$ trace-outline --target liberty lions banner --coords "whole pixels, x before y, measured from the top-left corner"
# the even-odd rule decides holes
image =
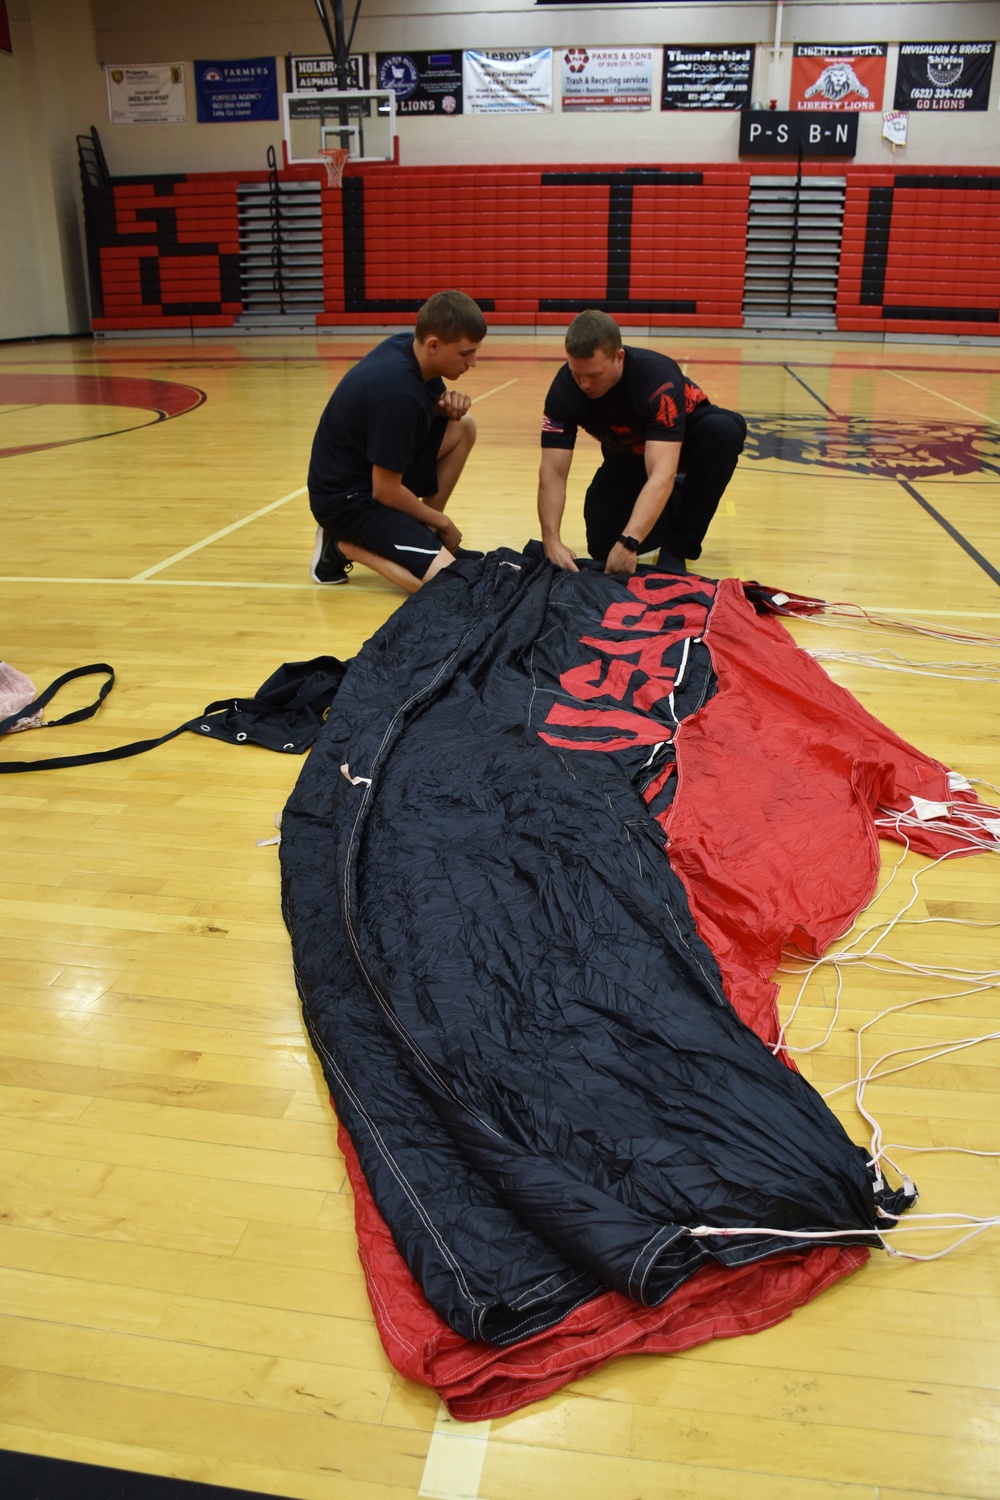
[[[636,48],[574,47],[562,52],[562,112],[609,111],[632,112],[652,110],[653,48]]]
[[[995,43],[991,42],[922,43],[900,43],[894,103],[895,110],[961,110],[986,111],[988,107]]]
[[[198,123],[278,120],[277,68],[274,56],[228,61],[195,60],[194,67]]]
[[[105,65],[107,83],[110,121],[114,125],[165,123],[170,124],[187,124],[188,116],[183,63],[150,65]]]
[[[793,51],[790,102],[791,110],[819,111],[824,110],[870,112],[881,111],[884,97],[887,45],[883,43],[853,45],[795,44]]]
[[[339,90],[337,66],[332,56],[296,56],[286,57],[287,92],[302,93]],[[369,56],[365,54],[350,54],[347,61],[347,76],[346,87],[350,90],[367,90],[370,86]]]
[[[749,108],[751,101],[751,88],[755,49],[754,45],[736,46],[664,46],[661,105],[662,110],[685,109],[737,110]]]
[[[465,51],[463,55],[463,80],[466,114],[552,111],[552,48],[534,50]]]
[[[397,115],[458,115],[462,113],[463,95],[462,53],[457,52],[434,52],[378,53],[376,61],[377,88],[392,90],[395,94]]]

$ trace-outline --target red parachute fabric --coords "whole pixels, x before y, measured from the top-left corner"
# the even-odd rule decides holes
[[[789,942],[817,955],[846,930],[875,893],[879,864],[876,810],[910,811],[912,796],[955,802],[946,767],[907,744],[835,684],[774,617],[757,616],[738,580],[721,581],[705,635],[719,682],[716,694],[677,734],[678,793],[661,818],[674,868],[684,883],[699,931],[718,960],[728,995],[744,1022],[768,1043],[777,1042],[779,1026],[772,974]],[[374,1204],[346,1130],[339,1137],[354,1192],[359,1249],[373,1310],[387,1356],[402,1374],[437,1390],[453,1417],[472,1422],[511,1413],[624,1353],[677,1352],[710,1339],[757,1331],[777,1322],[869,1258],[867,1249],[826,1247],[768,1259],[742,1268],[705,1267],[659,1306],[647,1308],[609,1290],[577,1309],[554,1327],[506,1349],[468,1342],[455,1334],[426,1301]],[[928,855],[974,852],[960,836],[937,828],[907,831],[912,847]],[[978,801],[971,792],[957,798],[974,807]]]

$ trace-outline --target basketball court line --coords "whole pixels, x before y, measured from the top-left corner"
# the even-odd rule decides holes
[[[489,1420],[477,1422],[459,1422],[450,1416],[443,1404],[438,1409],[418,1492],[422,1500],[478,1500],[479,1490],[491,1425]]]
[[[953,405],[988,423],[992,423],[994,419],[960,402],[907,377],[892,369],[885,369],[880,372],[889,375],[933,396],[937,399]]]
[[[310,581],[303,583],[244,580],[194,580],[154,578],[142,581],[141,587],[193,588],[198,589],[262,589],[294,591],[317,589],[321,587]],[[913,606],[867,601],[864,607],[871,612],[918,620],[928,617],[947,619],[1000,619],[1000,610],[966,610],[921,608],[918,613]],[[27,575],[0,575],[0,584],[29,585],[50,584],[87,587],[102,586],[126,588],[133,586],[134,580],[127,578],[67,577]],[[364,580],[359,580],[358,587],[364,587]]]
[[[832,417],[838,420],[843,420],[837,412],[831,407],[797,375],[795,371],[787,364],[783,364],[781,367]]]
[[[907,481],[899,479],[898,482],[903,490],[911,496],[995,583],[1000,584],[1000,572],[949,522]]]
[[[67,354],[61,358],[44,358],[17,360],[0,358],[0,365],[15,373],[18,369],[31,364],[63,365],[68,364],[139,364],[193,366],[204,364],[223,366],[238,365],[322,364],[360,358],[354,354],[341,354],[332,349],[329,353],[284,355],[222,355],[206,350],[203,358],[193,355],[162,354],[154,350],[141,354],[107,352],[100,355]],[[867,360],[852,362],[796,359],[793,364],[801,368],[878,373],[896,373],[903,368],[917,373],[942,374],[942,364],[905,366],[894,360],[894,370]],[[719,365],[731,368],[787,368],[787,358],[727,357],[696,349],[685,362]],[[483,363],[548,363],[563,356],[549,352],[510,354],[495,354],[491,352],[483,355]],[[1000,372],[1000,366],[948,366],[946,374],[997,376]],[[374,334],[358,340],[365,343],[375,338]]]

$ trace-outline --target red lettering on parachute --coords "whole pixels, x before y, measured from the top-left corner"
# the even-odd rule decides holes
[[[551,707],[545,722],[554,728],[603,730],[604,738],[573,738],[541,732],[541,739],[558,748],[611,752],[642,744],[658,744],[673,737],[669,726],[649,713],[654,704],[672,692],[682,655],[675,649],[685,641],[702,635],[707,623],[708,605],[690,597],[693,591],[713,599],[717,587],[708,581],[651,574],[630,578],[627,587],[632,598],[619,600],[609,606],[600,624],[603,630],[644,632],[625,639],[584,636],[580,644],[599,653],[560,674],[560,688],[586,708],[558,702]],[[601,697],[623,707],[596,707]],[[668,620],[673,628],[663,629]]]

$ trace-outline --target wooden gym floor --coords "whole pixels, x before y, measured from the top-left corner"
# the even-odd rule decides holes
[[[1000,1497],[1000,1231],[983,1234],[945,1259],[921,1265],[882,1255],[773,1330],[666,1358],[625,1358],[518,1415],[468,1430],[445,1420],[434,1395],[395,1376],[380,1349],[357,1261],[350,1199],[320,1071],[304,1040],[279,908],[277,851],[266,840],[302,762],[184,736],[135,761],[0,779],[0,1448],[308,1500],[411,1500],[419,1494],[503,1500],[716,1500],[916,1500],[916,1496]],[[372,340],[251,339],[231,342],[49,342],[0,346],[0,655],[43,686],[66,668],[107,660],[120,680],[99,716],[83,724],[4,740],[2,759],[68,753],[162,733],[225,694],[249,693],[281,662],[328,652],[348,658],[402,600],[387,583],[356,568],[347,587],[321,590],[307,579],[313,532],[303,488],[313,427],[333,383]],[[702,569],[1000,637],[1000,347],[678,339],[660,341],[719,403],[742,409],[755,434],[708,538]],[[989,682],[900,674],[839,660],[829,669],[894,729],[965,774],[1000,783],[997,649],[811,624],[793,627],[808,647],[982,664]],[[521,545],[533,534],[540,404],[561,352],[558,341],[492,334],[462,387],[475,397],[481,437],[451,508],[470,546]],[[988,1042],[873,1085],[867,1097],[890,1140],[1000,1152],[1000,1050]],[[924,963],[996,968],[1000,860],[985,853],[928,871],[912,915],[960,919],[894,933],[888,951]],[[833,1038],[801,1066],[824,1089],[850,1080],[857,1027],[887,1006],[929,992],[933,983],[851,970]],[[999,997],[987,991],[889,1017],[866,1045],[866,1062],[889,1049],[998,1031]],[[1000,1212],[1000,1158],[908,1156],[926,1211]],[[806,1046],[824,1034],[836,987],[830,977],[810,992],[791,1040]],[[588,440],[577,452],[565,538],[582,548],[581,495],[595,456]],[[868,1138],[847,1090],[832,1101],[859,1144]],[[887,918],[903,903],[902,876],[874,909]],[[86,700],[85,683],[63,695],[63,712]],[[166,400],[181,414],[162,422],[150,407]]]

